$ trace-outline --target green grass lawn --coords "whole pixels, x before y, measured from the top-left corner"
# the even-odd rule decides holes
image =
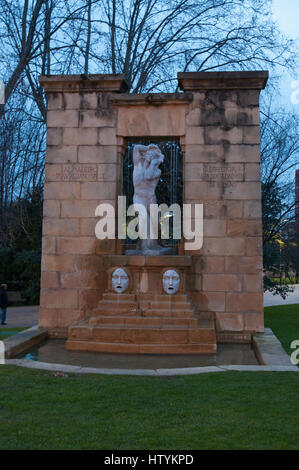
[[[277,306],[269,307],[265,307],[265,327],[271,328],[274,333],[278,338],[282,344],[287,353],[290,355],[292,351],[290,348],[290,345],[293,340],[299,340],[299,304],[295,304],[293,305]]]
[[[15,334],[26,329],[27,328],[0,328],[0,340],[2,340]]]
[[[13,366],[0,366],[0,449],[184,449],[298,449],[298,433],[299,411],[298,401],[299,373],[293,372],[223,372],[193,376],[168,377],[141,377],[82,375],[54,376],[50,372],[17,368]],[[288,345],[299,330],[296,307],[265,308],[266,324]]]
[[[278,373],[258,372],[229,372],[170,378],[106,376],[81,376],[55,377],[43,371],[33,371],[8,366],[0,368],[1,394],[0,417],[0,449],[198,449],[298,449],[298,422],[299,418],[298,401],[299,374],[291,372]]]

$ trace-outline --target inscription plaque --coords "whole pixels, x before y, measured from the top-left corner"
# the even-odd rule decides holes
[[[244,181],[244,176],[243,169],[241,165],[231,166],[233,165],[227,166],[223,166],[211,164],[203,164],[203,170],[200,176],[202,180],[209,182],[213,186],[219,186],[217,187],[223,186],[228,187],[233,186],[235,181]]]
[[[64,165],[63,168],[63,178],[61,178],[65,181],[96,181],[97,179],[97,170],[95,165]]]

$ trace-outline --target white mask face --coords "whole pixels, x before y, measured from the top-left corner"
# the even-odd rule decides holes
[[[119,294],[120,294],[126,291],[129,285],[129,278],[125,270],[121,268],[118,268],[113,271],[112,276],[112,287],[115,292]]]
[[[168,294],[173,294],[177,292],[180,286],[180,277],[178,273],[174,270],[167,270],[163,275],[163,287],[164,291]]]

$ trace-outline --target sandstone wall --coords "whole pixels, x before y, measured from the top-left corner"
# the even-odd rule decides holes
[[[185,93],[169,95],[130,95],[121,93],[122,79],[112,85],[106,77],[105,85],[100,75],[97,80],[89,81],[65,76],[63,80],[53,77],[40,79],[48,93],[47,145],[44,208],[40,325],[64,335],[69,324],[84,318],[97,304],[106,288],[107,278],[102,255],[120,253],[119,243],[110,240],[100,241],[95,238],[95,208],[102,202],[109,202],[115,205],[121,186],[121,158],[127,138],[139,136],[179,137],[184,155],[184,203],[204,203],[204,243],[201,252],[185,252],[194,256],[189,288],[194,302],[201,313],[214,312],[218,336],[227,332],[242,333],[263,331],[262,249],[259,112],[259,94],[266,82],[266,73],[243,73],[197,74],[180,74],[180,83]]]
[[[215,312],[217,331],[251,332],[263,331],[262,243],[260,163],[259,108],[258,103],[259,91],[217,91],[194,93],[194,101],[186,111],[185,180],[185,202],[204,202],[204,237],[202,256],[196,257],[194,264],[195,277],[193,298],[201,312],[208,311]]]

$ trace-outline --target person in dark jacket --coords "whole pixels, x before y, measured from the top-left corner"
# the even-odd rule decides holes
[[[6,325],[6,314],[8,303],[7,290],[7,286],[6,284],[2,284],[1,286],[0,295],[0,299],[1,317],[1,325]]]

